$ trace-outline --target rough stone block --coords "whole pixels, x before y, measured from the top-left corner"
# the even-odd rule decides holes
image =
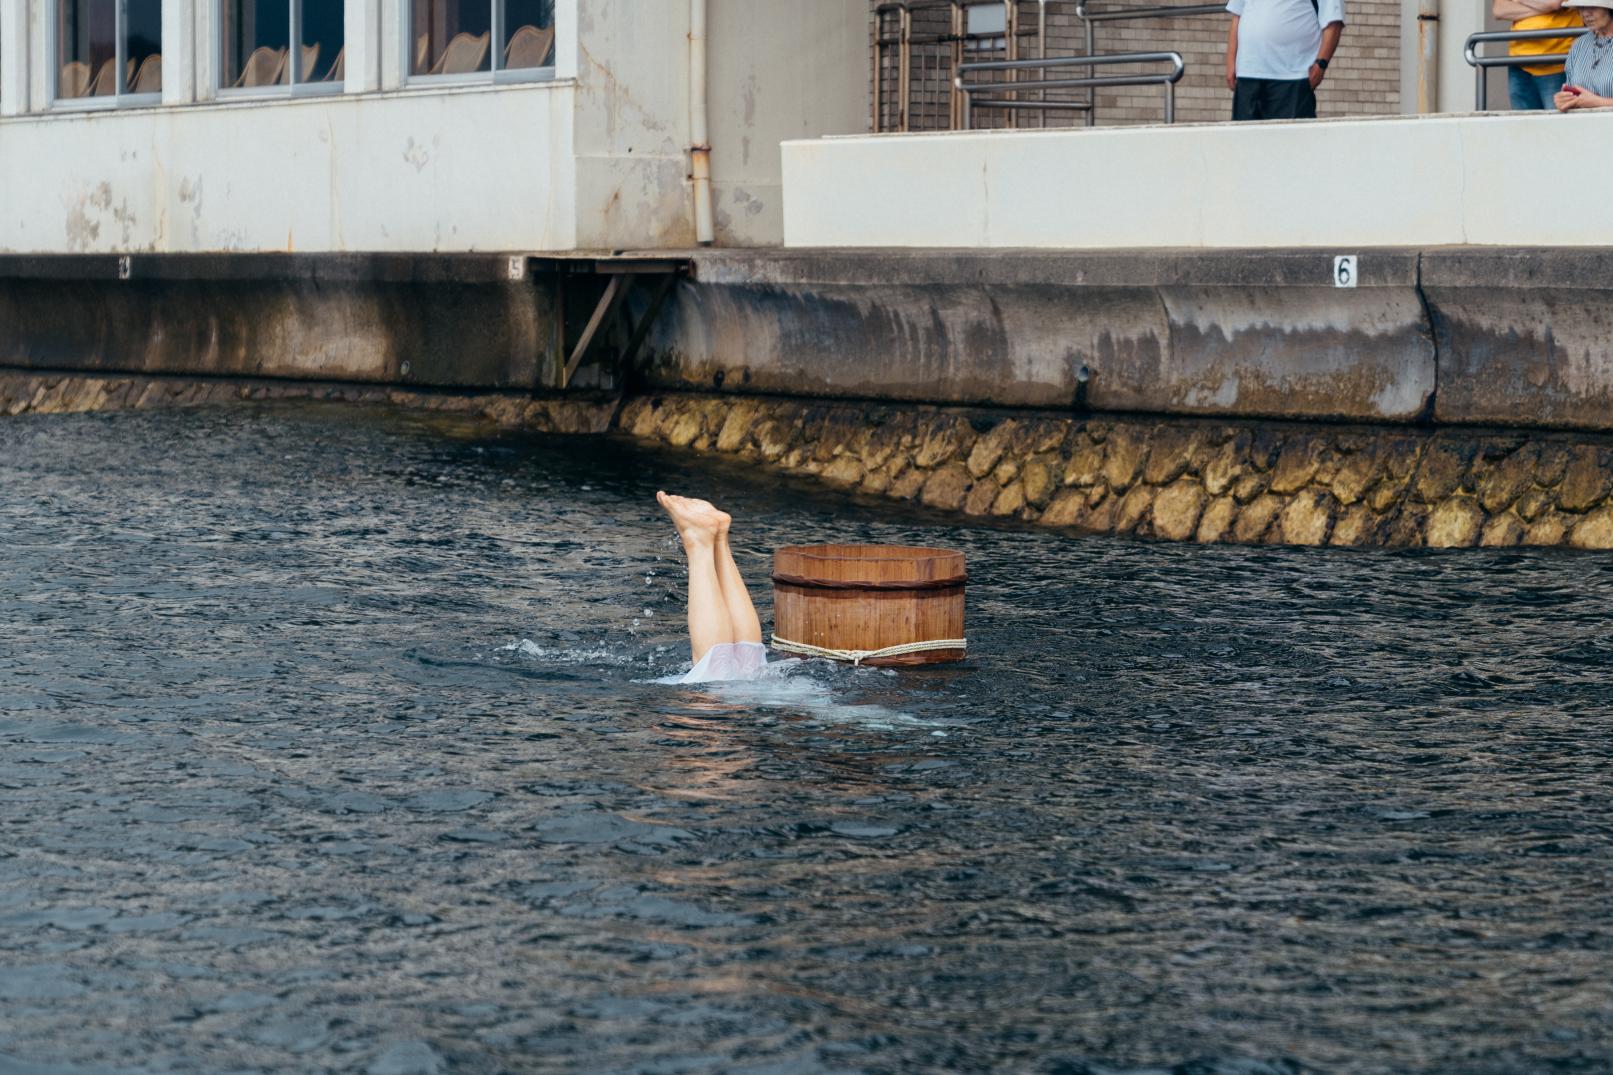
[[[922,487],[921,502],[927,506],[943,510],[957,510],[963,502],[971,483],[967,468],[961,463],[951,463],[929,474]]]
[[[1150,487],[1143,485],[1137,485],[1130,489],[1121,500],[1114,519],[1114,530],[1118,533],[1131,533],[1147,514],[1155,491]]]
[[[1480,504],[1487,513],[1494,514],[1503,511],[1514,503],[1530,486],[1539,463],[1539,452],[1536,447],[1525,445],[1490,465],[1477,475],[1474,485]]]
[[[1460,488],[1467,466],[1467,461],[1462,451],[1455,445],[1448,443],[1433,443],[1423,454],[1412,488],[1414,497],[1424,504],[1435,504],[1443,501]]]
[[[1261,540],[1284,505],[1282,498],[1264,493],[1246,505],[1239,514],[1233,526],[1233,536],[1235,541],[1246,544],[1251,544]]]
[[[1152,522],[1155,536],[1175,541],[1188,540],[1196,531],[1205,503],[1205,494],[1199,483],[1190,479],[1181,479],[1157,492],[1152,509]]]
[[[1298,545],[1319,545],[1325,543],[1333,518],[1333,501],[1330,495],[1319,490],[1311,489],[1300,492],[1291,499],[1280,515],[1280,531],[1283,542]]]
[[[1272,473],[1270,491],[1278,495],[1290,495],[1307,486],[1315,475],[1319,465],[1320,445],[1318,438],[1307,434],[1300,434],[1290,438],[1283,447]]]
[[[1237,512],[1237,501],[1232,496],[1220,496],[1210,501],[1203,511],[1195,534],[1196,540],[1208,543],[1225,541]]]
[[[1600,464],[1596,449],[1589,445],[1577,445],[1573,449],[1561,483],[1557,491],[1557,503],[1561,509],[1571,512],[1584,512],[1601,501],[1607,494],[1609,483],[1609,475]]]
[[[980,516],[989,514],[1001,488],[995,481],[989,478],[983,478],[975,482],[965,500],[963,509],[968,515]]]
[[[1034,458],[1021,469],[1020,482],[1023,489],[1025,502],[1033,507],[1040,508],[1047,504],[1055,488],[1053,465],[1050,460]]]
[[[1110,489],[1117,493],[1128,489],[1137,478],[1145,459],[1147,446],[1137,430],[1123,427],[1119,427],[1112,430],[1105,444],[1105,457],[1102,471],[1104,479]]]
[[[1025,507],[1026,502],[1022,485],[1017,482],[1002,489],[991,505],[991,515],[999,517],[1005,517],[1017,514]]]
[[[1425,542],[1429,547],[1438,548],[1470,547],[1478,541],[1485,519],[1485,514],[1477,502],[1469,497],[1456,496],[1438,505],[1429,515],[1425,535]]]
[[[1613,506],[1605,505],[1591,512],[1574,525],[1569,535],[1569,542],[1574,548],[1593,550],[1602,550],[1613,549]]]
[[[1488,521],[1480,535],[1479,544],[1485,547],[1512,547],[1522,544],[1525,531],[1523,523],[1514,515],[1507,513],[1496,516]]]

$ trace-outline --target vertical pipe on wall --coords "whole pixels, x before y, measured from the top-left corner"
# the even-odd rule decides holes
[[[1440,8],[1440,0],[1418,0],[1418,12],[1417,109],[1420,114],[1430,114],[1438,111],[1438,43]]]
[[[714,242],[714,217],[711,184],[707,99],[707,0],[690,0],[689,65],[689,94],[691,145],[691,175],[693,186],[695,231],[697,243],[708,245]]]

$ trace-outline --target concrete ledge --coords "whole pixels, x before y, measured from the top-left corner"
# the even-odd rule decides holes
[[[1601,245],[1606,235],[1552,198],[1518,196],[1539,186],[1542,161],[1562,161],[1587,174],[1603,174],[1613,162],[1613,111],[1569,115],[1483,114],[1238,124],[861,136],[786,142],[782,147],[785,193],[784,236],[789,247],[1129,249],[1328,246],[1338,253],[1399,245]]]
[[[1038,251],[715,252],[695,256],[692,282],[685,284],[654,332],[652,383],[665,387],[724,387],[746,391],[932,402],[1212,415],[1274,416],[1404,422],[1426,414],[1437,382],[1432,337],[1417,289],[1417,252],[1373,251],[1355,289],[1333,287],[1331,256],[1311,251],[1061,253]]]
[[[0,258],[0,365],[29,369],[330,379],[390,384],[533,389],[551,381],[555,310],[551,294],[535,280],[508,280],[506,258],[367,255],[259,255],[131,256],[125,280],[116,255]]]
[[[1422,283],[1438,344],[1440,389],[1434,417],[1448,423],[1524,424],[1550,427],[1613,428],[1613,313],[1607,269],[1613,264],[1613,248],[1542,251],[1492,250],[1429,251],[1422,259]]]

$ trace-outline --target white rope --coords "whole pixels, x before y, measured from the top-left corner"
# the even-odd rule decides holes
[[[818,657],[849,662],[857,666],[867,660],[940,650],[966,650],[967,639],[951,639],[914,642],[871,650],[852,650],[828,648],[787,640],[774,635],[771,641],[772,647],[779,651],[809,657]]]

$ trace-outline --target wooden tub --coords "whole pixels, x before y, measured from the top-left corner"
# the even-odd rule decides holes
[[[820,545],[780,547],[774,556],[774,646],[777,650],[878,665],[918,665],[963,660],[966,560],[961,553],[932,548],[884,545]],[[877,653],[888,648],[949,641],[957,644],[890,654]]]

